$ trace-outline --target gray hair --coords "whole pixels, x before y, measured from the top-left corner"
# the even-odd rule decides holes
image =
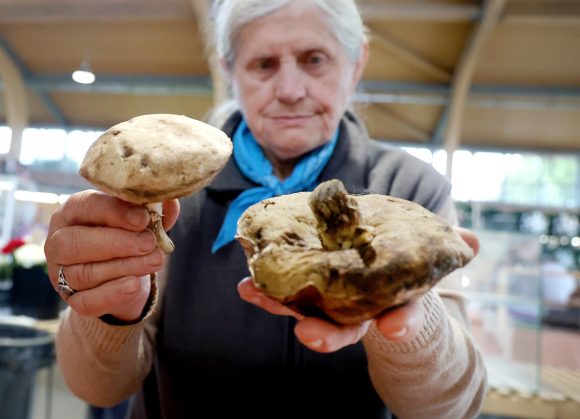
[[[228,67],[232,65],[236,56],[235,45],[235,40],[244,25],[276,11],[288,5],[292,0],[216,0],[214,4],[213,16],[214,22],[214,41],[218,58],[224,60]],[[367,40],[367,29],[364,24],[356,4],[354,0],[309,0],[321,10],[322,10],[327,18],[329,28],[345,49],[348,57],[354,62],[360,57],[362,47]]]

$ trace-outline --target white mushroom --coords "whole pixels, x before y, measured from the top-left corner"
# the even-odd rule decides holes
[[[155,114],[139,116],[110,128],[94,142],[85,155],[79,173],[98,189],[128,202],[145,205],[149,210],[151,218],[149,229],[156,235],[158,246],[166,253],[172,253],[174,246],[162,227],[162,202],[168,200],[185,196],[197,191],[206,186],[225,165],[232,153],[232,144],[227,135],[218,129],[202,122],[183,116],[167,114]]]

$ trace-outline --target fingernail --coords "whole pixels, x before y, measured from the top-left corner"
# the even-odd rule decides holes
[[[163,260],[163,255],[159,252],[153,252],[148,255],[147,255],[145,259],[147,264],[150,266],[156,266],[161,264]]]
[[[140,251],[147,252],[152,251],[155,246],[155,237],[152,233],[148,231],[144,231],[144,232],[139,233],[139,244],[138,246]]]
[[[133,207],[128,210],[127,215],[127,220],[129,224],[135,227],[142,228],[147,224],[147,216],[148,218],[147,212],[144,208],[140,207]]]
[[[400,329],[396,331],[389,333],[390,337],[393,338],[397,338],[395,339],[401,338],[407,335],[408,331],[408,327],[405,326]]]
[[[315,349],[319,348],[323,345],[323,341],[320,339],[312,341],[309,342],[306,342],[306,344],[308,347],[315,348]]]

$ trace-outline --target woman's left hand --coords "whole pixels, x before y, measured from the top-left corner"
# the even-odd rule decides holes
[[[358,342],[365,334],[372,321],[376,321],[377,328],[386,340],[393,342],[405,342],[414,339],[422,328],[425,316],[424,309],[421,299],[415,300],[395,309],[390,310],[376,318],[356,325],[339,325],[317,318],[303,316],[262,293],[254,284],[249,276],[239,283],[238,290],[242,299],[276,315],[290,315],[299,320],[295,328],[295,333],[300,342],[312,350],[324,353],[333,352],[351,344]],[[479,248],[478,240],[473,232],[462,228],[456,228],[456,230],[477,255]]]
[[[423,306],[419,301],[412,302],[384,314],[373,320],[369,320],[357,325],[339,325],[317,318],[303,316],[262,293],[254,284],[249,276],[239,283],[238,290],[242,299],[276,315],[290,315],[299,320],[295,328],[295,333],[300,342],[312,350],[324,353],[333,352],[351,344],[358,342],[365,334],[372,321],[376,321],[378,329],[386,339],[395,342],[402,342],[412,339],[419,331],[422,325],[424,315]]]

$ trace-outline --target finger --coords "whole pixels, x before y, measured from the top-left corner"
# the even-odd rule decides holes
[[[123,320],[129,321],[137,318],[140,314],[148,298],[150,290],[150,283],[148,277],[128,277],[110,281],[96,288],[78,292],[74,294],[67,299],[67,303],[79,314],[83,316],[95,317],[99,317],[105,314],[111,314]]]
[[[358,342],[367,331],[371,321],[367,321],[356,325],[337,325],[321,319],[311,317],[307,317],[296,325],[294,332],[300,342],[312,350],[323,353],[327,353],[336,351],[344,347]]]
[[[94,262],[125,257],[140,256],[151,253],[156,245],[155,236],[149,231],[133,232],[117,228],[101,227],[72,226],[59,229],[50,237],[51,246],[45,245],[45,251],[47,258],[54,266],[61,265],[70,265],[78,263]]]
[[[422,328],[424,319],[424,307],[420,300],[405,304],[405,305],[389,311],[378,317],[376,323],[378,329],[385,338],[394,342],[402,342],[414,339]]]
[[[144,307],[149,299],[151,291],[151,279],[149,275],[138,278],[140,279],[139,288],[135,294],[135,296],[117,309],[110,310],[107,314],[110,314],[122,321],[133,321],[138,319],[142,316]]]
[[[180,205],[179,200],[175,199],[173,200],[167,201],[163,203],[163,218],[162,220],[164,229],[169,230],[173,227],[177,219],[180,212]]]
[[[456,230],[460,235],[465,242],[473,249],[474,255],[475,256],[478,254],[480,246],[479,241],[477,236],[473,231],[460,227],[455,227]]]
[[[149,222],[149,216],[148,212],[144,206],[132,204],[98,191],[91,190],[87,190],[71,195],[67,200],[55,213],[51,219],[49,230],[49,235],[62,227],[76,225],[107,226],[121,228],[132,231],[141,231],[145,229]]]
[[[263,294],[263,292],[258,289],[253,282],[250,277],[246,277],[238,285],[238,291],[241,298],[245,301],[256,305],[272,314],[279,315],[293,316],[298,319],[302,319],[305,317],[294,311],[275,300]]]
[[[300,322],[296,325],[295,332],[297,337],[303,344],[316,351],[321,352],[333,352],[343,347],[357,342],[366,332],[371,322],[369,321],[359,325],[349,326],[339,326],[317,318],[313,318],[305,317],[274,300],[264,295],[254,284],[252,280],[248,277],[241,281],[238,285],[238,290],[242,299],[248,302],[252,303],[273,314],[278,315],[289,315],[297,318]]]
[[[162,267],[164,259],[164,254],[160,249],[156,248],[149,254],[143,256],[115,259],[101,262],[67,265],[63,267],[63,272],[69,286],[78,291],[95,288],[112,279],[127,277],[139,277],[148,275],[159,271]]]

